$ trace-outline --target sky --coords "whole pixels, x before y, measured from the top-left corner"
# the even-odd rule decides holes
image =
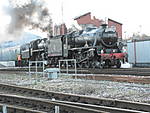
[[[150,4],[150,0],[45,0],[46,2],[47,7],[48,7],[52,17],[54,24],[59,24],[63,22],[66,23],[67,27],[70,27],[71,25],[77,23],[73,20],[75,17],[88,12],[91,12],[94,17],[101,19],[110,18],[119,22],[123,24],[123,35],[125,38],[133,35],[133,33],[137,33],[150,35],[150,17],[149,13],[150,9],[149,4]],[[1,0],[0,3],[0,15],[1,19],[0,24],[0,34],[4,32],[3,28],[9,23],[11,19],[10,16],[5,13],[5,9],[3,7],[8,5],[8,4],[7,0]]]
[[[150,23],[150,17],[149,13],[150,9],[150,0],[54,0],[52,4],[52,2],[49,2],[49,5],[52,12],[52,16],[54,19],[56,23],[62,21],[62,15],[61,8],[63,3],[63,20],[68,26],[73,23],[73,18],[79,15],[89,12],[91,12],[93,16],[97,16],[96,17],[101,19],[110,18],[119,22],[123,24],[123,34],[127,36],[132,36],[134,32],[135,33],[141,32],[139,33],[142,34],[144,33],[150,35],[150,29],[149,31]]]

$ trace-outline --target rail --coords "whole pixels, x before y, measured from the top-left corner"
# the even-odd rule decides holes
[[[78,106],[72,105],[64,102],[62,103],[58,103],[60,102],[44,99],[41,98],[27,97],[15,95],[5,94],[0,94],[0,103],[4,104],[13,105],[20,107],[25,107],[31,109],[38,110],[36,111],[51,112],[55,112],[55,106],[59,106],[60,112],[63,113],[69,112],[74,113],[108,113],[100,110],[93,109],[86,107],[81,107],[80,105]]]
[[[114,68],[110,69],[96,69],[88,68],[90,69],[82,68],[77,68],[76,73],[81,74],[79,73],[86,74],[112,74],[110,75],[114,74],[117,75],[115,74],[120,75],[128,75],[143,76],[149,76],[150,74],[150,68],[127,68],[113,69]],[[14,72],[12,71],[19,72],[29,72],[29,67],[20,67],[22,68],[16,67],[11,68],[13,67],[6,68],[6,67],[4,68],[0,68],[0,71],[5,71],[12,72],[10,71]],[[70,69],[72,68],[68,69],[68,73],[71,74],[75,73],[74,69]],[[42,72],[42,68],[38,67],[37,70],[41,72]],[[61,73],[66,72],[66,69],[61,69]],[[34,68],[36,67],[31,67],[31,70],[33,70],[33,68],[36,69]]]
[[[1,104],[0,105],[1,110],[0,113],[2,111],[4,113],[18,113],[16,112],[23,113],[27,113],[25,112],[30,113],[47,113],[45,112],[40,111],[24,108],[26,107],[17,107],[13,105]]]
[[[150,112],[150,104],[144,103],[132,102],[120,100],[109,99],[103,98],[97,98],[85,96],[79,95],[69,94],[53,92],[49,92],[42,90],[38,90],[27,88],[12,85],[4,84],[0,84],[0,91],[6,93],[21,95],[26,95],[26,96],[42,98],[47,99],[53,99],[53,98],[60,101],[79,102],[77,103],[89,104],[101,106],[113,107],[125,109],[141,111]]]

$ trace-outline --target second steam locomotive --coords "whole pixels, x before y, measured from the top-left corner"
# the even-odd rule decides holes
[[[49,66],[58,66],[58,64],[59,60],[68,59],[76,59],[77,63],[76,61],[78,67],[91,68],[99,68],[115,66],[120,69],[121,64],[121,60],[125,59],[125,54],[121,52],[121,48],[118,41],[118,35],[115,29],[115,28],[110,27],[110,29],[105,23],[98,28],[88,28],[85,30],[76,31],[63,35],[56,36],[50,37],[48,40],[47,38],[41,39],[36,40],[29,43],[21,46],[21,53],[22,59],[26,61],[27,62],[31,60],[34,61],[45,60],[47,61]],[[70,62],[70,65],[73,66],[73,63]]]

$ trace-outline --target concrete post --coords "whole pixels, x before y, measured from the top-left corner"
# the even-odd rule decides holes
[[[55,113],[60,113],[59,110],[59,106],[55,106]]]
[[[7,109],[6,105],[3,105],[3,106],[2,110],[3,108],[3,113],[7,113]]]
[[[55,113],[60,113],[59,110],[60,112],[59,107],[59,106],[55,106]],[[52,101],[55,101],[55,98],[52,98]]]

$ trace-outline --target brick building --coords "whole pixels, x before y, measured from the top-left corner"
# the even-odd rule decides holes
[[[59,24],[61,25],[56,25],[54,26],[54,30],[53,33],[54,31],[54,36],[59,35],[63,35],[67,33],[67,28],[65,24]]]
[[[98,27],[105,21],[97,19],[96,20],[95,15],[92,20],[91,15],[91,14],[89,11],[88,13],[81,15],[73,19],[77,21],[77,22],[83,29],[87,27]]]
[[[109,27],[113,27],[112,26],[116,28],[116,30],[118,33],[119,38],[122,38],[122,24],[118,22],[111,19],[109,19],[105,22],[102,20],[95,18],[95,15],[92,19],[91,14],[91,12],[87,12],[89,13],[86,13],[75,18],[73,19],[76,20],[78,24],[83,28],[81,29],[85,29],[87,27],[98,27],[103,24],[106,23],[107,23]]]
[[[121,38],[122,38],[122,24],[118,22],[108,18],[108,27],[110,27],[114,26],[115,27],[118,34],[118,37]]]

